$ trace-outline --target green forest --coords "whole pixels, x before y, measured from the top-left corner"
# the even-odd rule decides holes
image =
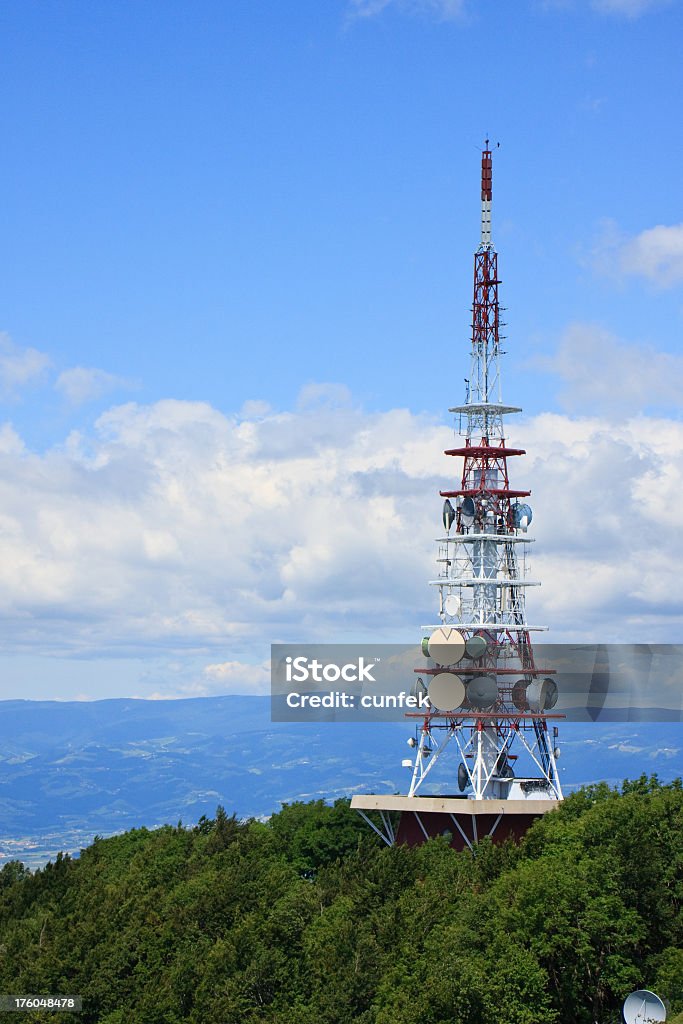
[[[266,822],[236,820],[219,807],[215,819],[97,839],[77,857],[61,856],[35,873],[12,861],[0,871],[0,993],[82,995],[83,1011],[72,1016],[38,1011],[27,1015],[30,1020],[76,1020],[81,1024],[443,1024],[617,1024],[624,996],[637,987],[652,988],[670,1003],[669,1021],[683,1021],[683,791],[680,780],[664,786],[654,776],[625,783],[619,792],[602,783],[574,793],[556,810],[536,822],[520,845],[481,842],[474,853],[452,851],[443,837],[413,849],[383,846],[345,801],[290,804]]]

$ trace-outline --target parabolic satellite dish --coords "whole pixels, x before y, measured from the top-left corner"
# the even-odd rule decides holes
[[[418,676],[416,680],[411,689],[411,695],[419,697],[427,693],[427,689],[422,678]]]
[[[526,692],[527,684],[525,680],[521,679],[516,682],[512,689],[512,701],[514,705],[520,712],[526,712],[529,708],[529,704]]]
[[[532,520],[533,516],[531,507],[528,504],[516,502],[512,507],[513,523],[513,527],[526,531]]]
[[[466,767],[464,763],[460,762],[458,766],[457,775],[458,784],[460,792],[463,792],[469,783],[469,775]]]
[[[460,520],[462,525],[469,528],[473,524],[476,512],[476,506],[473,498],[468,496],[469,497],[465,497],[460,507]]]
[[[481,675],[470,680],[467,686],[467,697],[470,704],[474,707],[481,709],[489,707],[495,703],[498,695],[496,678],[488,675]]]
[[[449,499],[444,500],[443,513],[443,521],[446,531],[449,532],[456,517],[456,513]]]
[[[532,711],[541,712],[549,710],[557,704],[558,694],[558,688],[556,682],[550,678],[546,677],[542,679],[535,679],[526,687],[526,696],[529,706]],[[514,688],[513,690],[513,702],[514,700]]]
[[[662,1000],[654,993],[648,990],[636,990],[627,997],[623,1005],[622,1013],[626,1024],[650,1024],[650,1022],[666,1022],[666,1008]]]
[[[468,639],[466,643],[465,652],[466,657],[473,660],[483,657],[486,653],[488,646],[486,638],[479,634],[475,634]]]
[[[447,666],[456,664],[462,659],[465,649],[465,641],[461,633],[456,629],[445,626],[436,629],[431,635],[428,642],[428,648],[429,656],[440,665]]]
[[[460,598],[455,593],[449,593],[444,600],[444,610],[449,616],[457,615],[460,610],[461,605]]]
[[[433,677],[429,684],[428,695],[431,706],[443,712],[450,712],[461,706],[465,698],[465,687],[461,679],[456,674],[443,672]]]
[[[557,703],[559,691],[556,682],[550,678],[545,678],[544,681],[546,688],[544,698],[544,708],[547,710],[551,710]]]

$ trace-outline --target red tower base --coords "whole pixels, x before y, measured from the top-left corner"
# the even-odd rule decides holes
[[[557,807],[560,801],[548,799],[476,800],[454,796],[436,797],[413,797],[382,795],[357,795],[352,798],[351,807],[357,810],[388,845],[401,844],[415,847],[436,836],[450,836],[450,845],[455,849],[471,848],[484,837],[489,835],[497,844],[511,838],[518,841],[537,818]],[[393,825],[397,811],[400,815],[397,829]],[[373,821],[368,814],[374,811],[379,820]]]

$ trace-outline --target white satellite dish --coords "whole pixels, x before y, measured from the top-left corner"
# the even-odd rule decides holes
[[[654,993],[648,990],[636,990],[627,997],[623,1005],[622,1012],[626,1024],[652,1024],[652,1022],[666,1022],[666,1008],[662,1000]]]
[[[449,593],[444,600],[444,610],[447,615],[454,616],[458,614],[460,610],[461,604],[460,598],[455,593]]]
[[[447,666],[456,664],[462,659],[465,649],[465,641],[461,633],[456,629],[445,626],[436,629],[431,635],[428,642],[428,654],[438,665]]]
[[[547,677],[533,680],[528,685],[526,689],[526,696],[530,709],[535,712],[541,712],[549,710],[557,704],[558,694],[558,689],[557,685],[553,679]]]
[[[544,706],[545,710],[551,710],[556,705],[559,694],[557,683],[552,678],[545,678],[544,682],[546,686],[544,698]]]
[[[465,698],[465,687],[460,677],[452,673],[443,672],[433,677],[429,684],[428,695],[431,706],[443,712],[449,712],[461,707]]]
[[[469,497],[465,497],[460,507],[460,521],[463,527],[469,528],[473,523],[475,518],[476,510],[474,499],[468,496]]]

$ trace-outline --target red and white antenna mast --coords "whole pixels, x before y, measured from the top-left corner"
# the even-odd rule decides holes
[[[526,453],[506,446],[505,418],[522,410],[502,403],[498,258],[491,236],[492,154],[487,139],[481,159],[481,241],[475,252],[470,374],[464,405],[453,407],[465,443],[446,451],[447,455],[464,459],[458,487],[442,491],[444,534],[438,541],[438,577],[430,581],[439,595],[439,623],[424,626],[423,653],[429,660],[419,669],[418,689],[427,690],[430,709],[409,715],[417,720],[411,780],[408,797],[353,797],[352,806],[380,811],[384,822],[387,810],[402,811],[396,840],[415,843],[447,829],[453,833],[453,846],[472,845],[483,833],[499,838],[522,834],[534,818],[555,806],[563,798],[556,763],[555,726],[549,734],[549,720],[565,716],[551,714],[558,696],[552,669],[537,667],[530,636],[545,627],[526,623],[525,591],[538,584],[527,577],[526,561],[532,510],[524,501],[531,491],[511,488],[507,462]],[[439,766],[446,769],[446,792],[453,794],[455,781],[463,796],[434,796]],[[387,841],[394,841],[393,830],[387,824]]]

